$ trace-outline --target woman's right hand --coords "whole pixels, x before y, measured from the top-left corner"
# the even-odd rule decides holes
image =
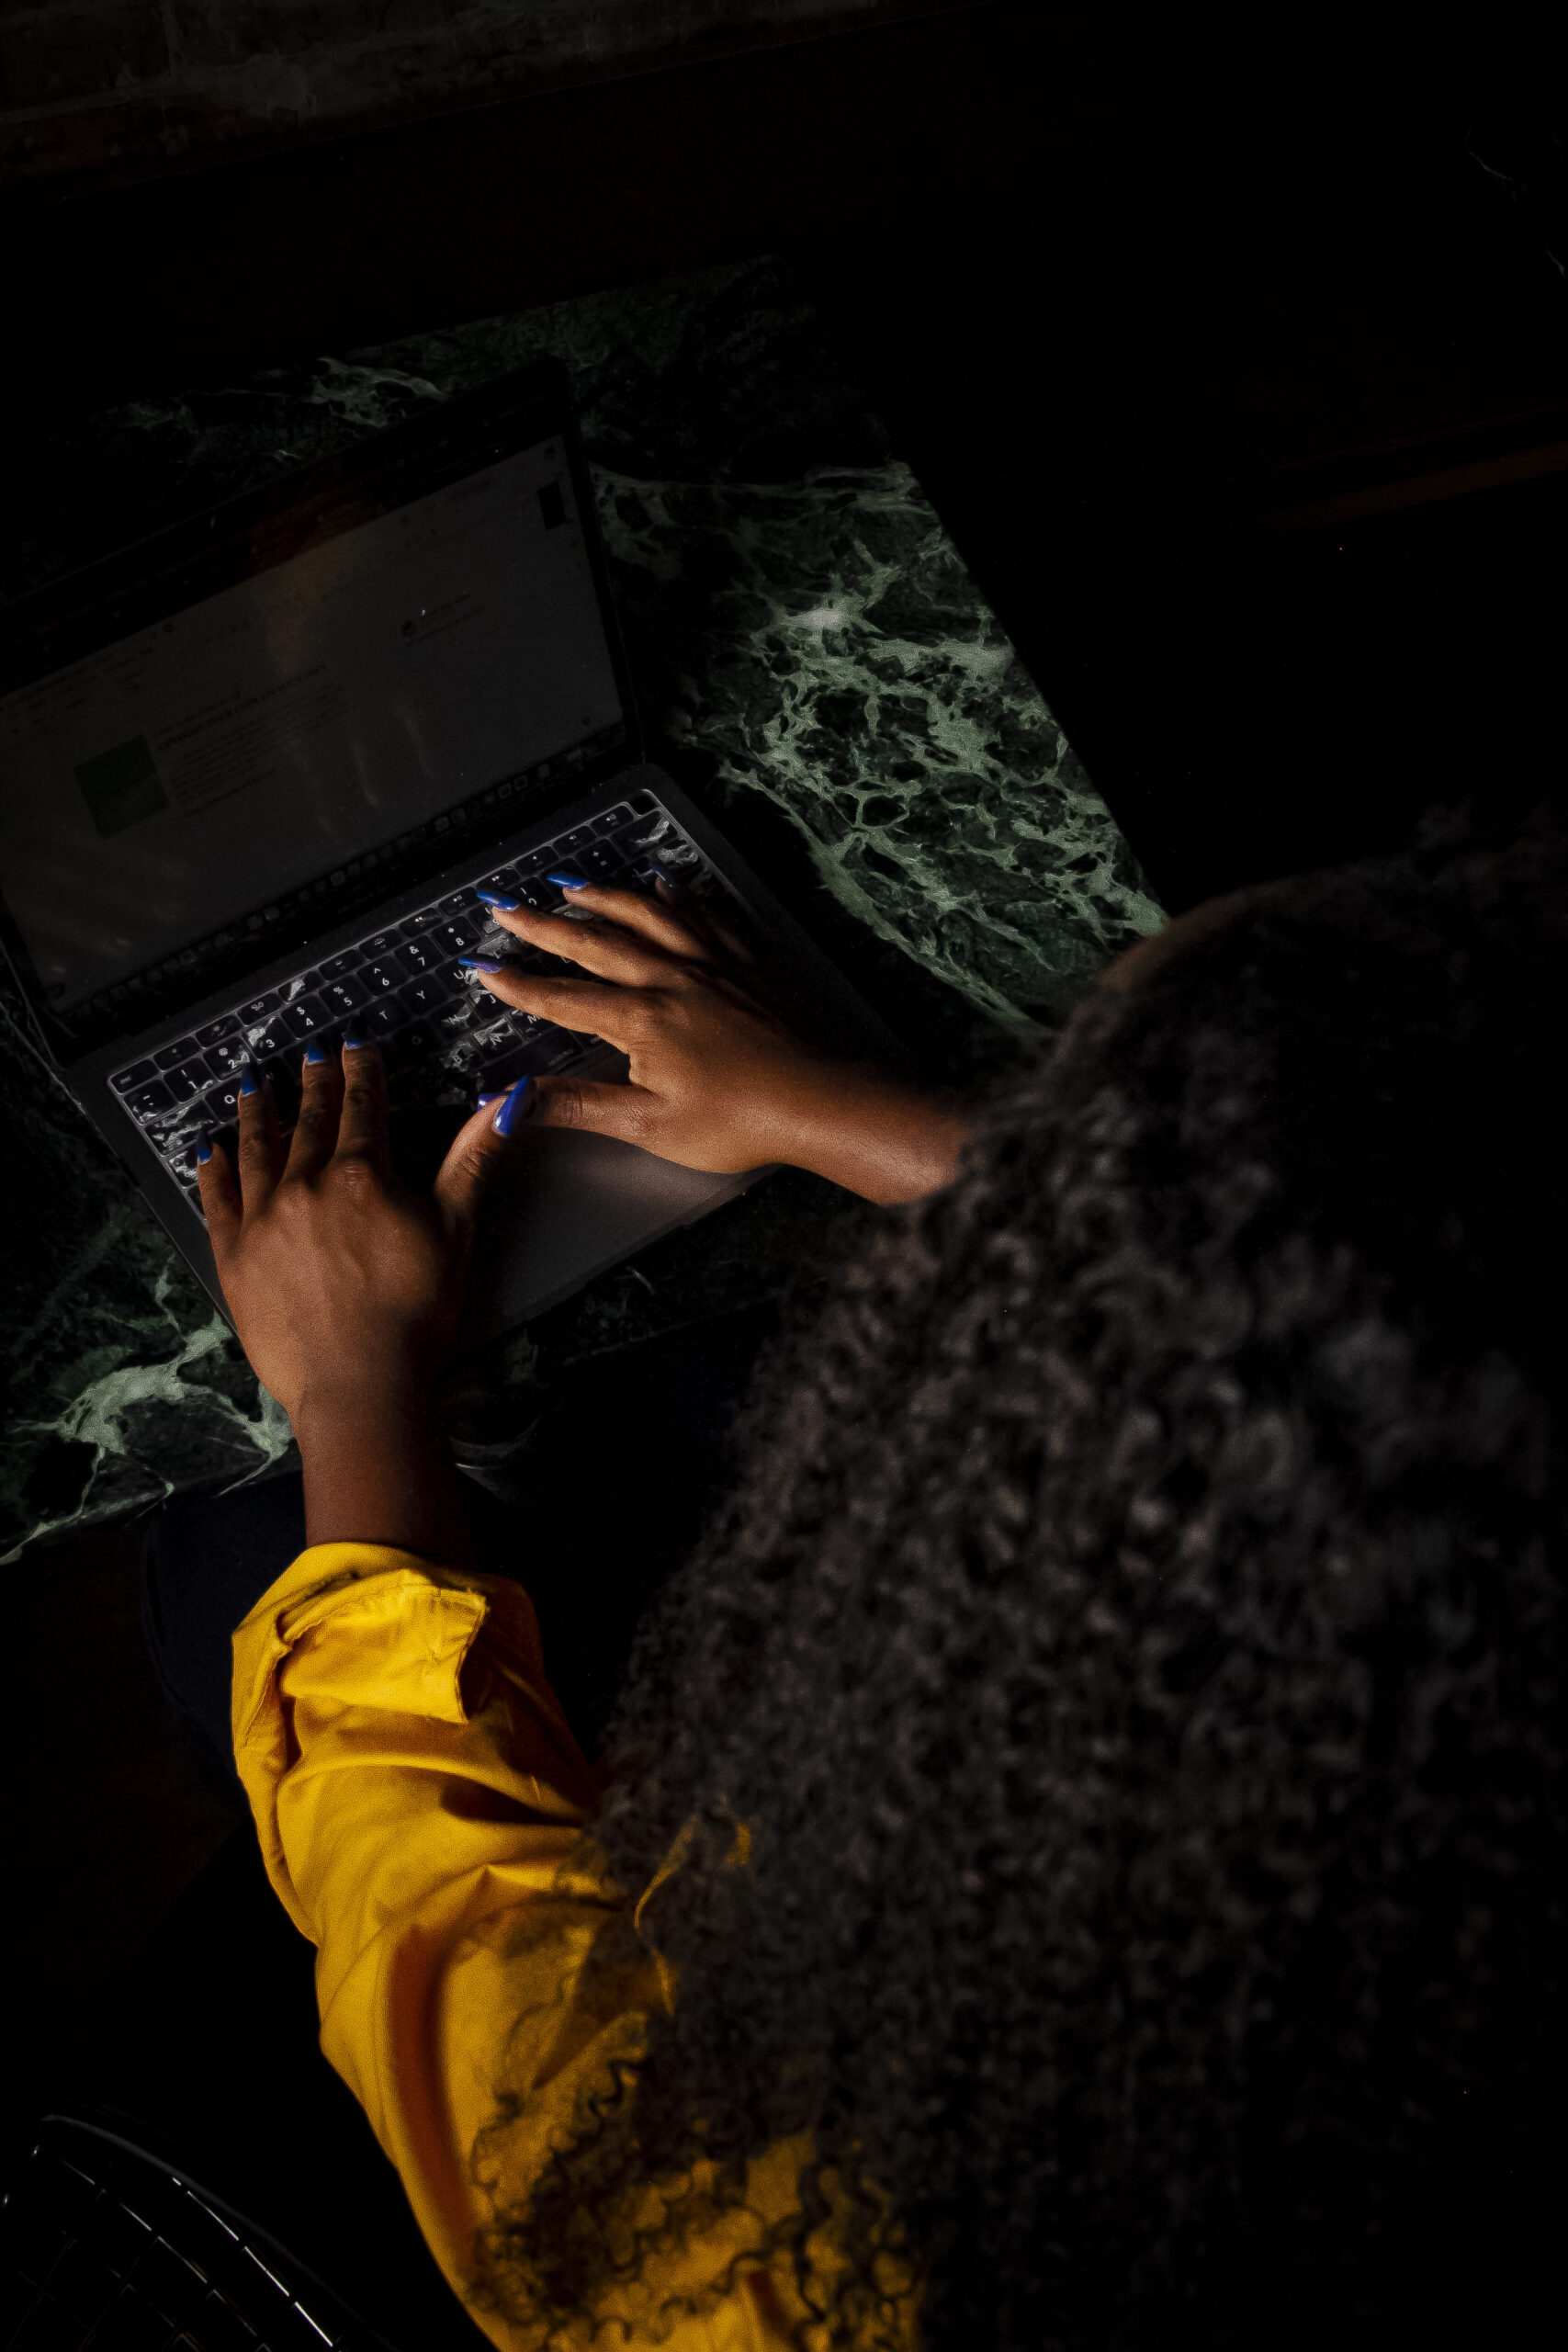
[[[473,959],[485,986],[506,1004],[576,1031],[598,1035],[627,1056],[629,1084],[543,1078],[533,1091],[533,1123],[592,1128],[691,1168],[732,1174],[776,1161],[807,1168],[883,1203],[918,1197],[950,1180],[969,1125],[951,1098],[919,1090],[873,1068],[837,1061],[807,1046],[762,1001],[755,966],[720,917],[663,885],[657,899],[585,883],[570,893],[572,907],[592,917],[543,914],[489,899],[495,920],[520,941],[577,966],[577,974],[547,975]]]

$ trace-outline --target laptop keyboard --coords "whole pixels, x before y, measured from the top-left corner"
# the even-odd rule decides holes
[[[502,865],[477,866],[471,880],[333,955],[210,1017],[185,1036],[112,1073],[109,1081],[129,1116],[193,1203],[197,1200],[196,1149],[203,1132],[218,1136],[235,1127],[241,1075],[248,1064],[272,1081],[285,1126],[292,1121],[301,1056],[312,1037],[333,1046],[354,1018],[385,1048],[394,1104],[472,1105],[477,1092],[508,1086],[523,1076],[566,1072],[603,1049],[603,1041],[505,1008],[457,963],[459,956],[495,954],[536,971],[564,971],[560,959],[527,948],[501,928],[473,894],[489,888],[542,911],[560,912],[570,902],[545,876],[557,871],[619,888],[648,888],[660,874],[702,887],[713,871],[678,823],[649,793],[637,793]]]

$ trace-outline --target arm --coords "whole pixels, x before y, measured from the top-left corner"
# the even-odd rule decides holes
[[[626,1914],[583,1840],[598,1791],[547,1683],[533,1610],[519,1587],[467,1569],[468,1532],[434,1397],[457,1328],[473,1216],[489,1172],[508,1147],[487,1109],[460,1134],[428,1202],[399,1185],[387,1155],[385,1082],[378,1050],[364,1045],[305,1063],[300,1122],[286,1150],[265,1088],[243,1096],[236,1165],[212,1151],[200,1169],[203,1198],[225,1295],[251,1363],[290,1414],[303,1453],[309,1544],[234,1634],[234,1748],[272,1883],[297,1927],[315,1942],[322,2045],[400,2170],[422,2229],[456,2290],[464,2292],[486,2209],[470,2157],[504,2087],[519,2091],[547,2135],[570,2121],[582,2075],[637,2049],[643,2012],[660,1989],[652,1965],[625,1972],[625,1999],[582,2023],[575,1988],[588,1957]],[[479,2313],[500,2344],[511,2340],[499,2319]]]
[[[498,959],[469,959],[488,988],[505,1003],[571,1028],[599,1035],[627,1055],[629,1086],[542,1079],[531,1091],[529,1114],[536,1123],[591,1127],[693,1168],[732,1173],[776,1161],[807,1169],[876,1202],[917,1199],[950,1181],[972,1125],[963,1105],[941,1089],[922,1088],[868,1066],[837,1060],[807,1046],[766,1006],[747,949],[713,912],[663,888],[658,899],[585,884],[572,886],[573,916],[540,915],[487,893],[496,921],[521,941],[575,964],[582,976],[546,976]]]

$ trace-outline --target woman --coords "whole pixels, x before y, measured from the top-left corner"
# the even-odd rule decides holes
[[[626,1046],[632,1089],[536,1088],[475,1114],[424,1206],[390,1178],[375,1049],[310,1068],[286,1163],[263,1094],[246,1102],[236,1172],[214,1154],[202,1186],[225,1292],[255,1371],[290,1411],[304,1457],[309,1544],[235,1634],[234,1736],[275,1887],[319,1952],[323,2047],[364,2103],[446,2275],[498,2345],[1260,2345],[1504,2328],[1545,2276],[1562,2072],[1562,1166],[1551,1137],[1568,861],[1549,828],[1506,845],[1452,844],[1217,901],[1123,957],[1054,1050],[997,1094],[967,1141],[953,1106],[815,1058],[753,1002],[725,941],[691,911],[583,888],[587,923],[502,910],[517,938],[570,957],[578,977],[484,976],[503,999]],[[513,1586],[475,1573],[433,1405],[486,1178],[523,1114],[600,1125],[707,1169],[791,1159],[898,1207],[818,1327],[761,1385],[734,1501],[645,1625],[599,1776],[551,1700],[530,1609]]]

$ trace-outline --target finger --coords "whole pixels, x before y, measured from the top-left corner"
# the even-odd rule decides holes
[[[328,1162],[336,1146],[343,1093],[343,1073],[338,1058],[313,1038],[306,1050],[301,1069],[299,1110],[285,1172],[290,1179],[313,1177]]]
[[[242,1215],[239,1186],[227,1152],[216,1145],[205,1131],[197,1146],[197,1170],[198,1194],[221,1281],[223,1261],[231,1241],[237,1237]]]
[[[242,1077],[237,1113],[238,1120],[237,1174],[243,1215],[254,1214],[270,1196],[281,1170],[282,1154],[276,1104],[270,1083],[261,1077],[253,1065],[247,1064]]]
[[[668,967],[668,959],[620,927],[603,922],[589,923],[520,910],[512,916],[496,915],[498,921],[528,944],[545,949],[598,977],[620,985],[651,986]],[[497,968],[496,958],[468,955],[458,959],[463,967],[482,972]]]
[[[616,988],[597,980],[551,975],[536,975],[510,967],[479,974],[484,989],[504,1004],[569,1028],[602,1037],[626,1050],[630,1021],[646,1000],[640,990]]]
[[[334,1159],[362,1158],[384,1171],[389,1168],[389,1104],[384,1061],[378,1046],[367,1036],[356,1021],[345,1034],[342,1054],[343,1094]]]
[[[673,908],[634,892],[585,883],[572,886],[570,903],[601,915],[668,955],[705,960],[707,950],[700,935],[690,923],[682,922]],[[534,915],[527,909],[505,907],[491,901],[496,922],[537,944],[556,944],[540,939],[533,926],[547,924],[576,932],[580,926],[566,923],[565,917]]]
[[[660,874],[655,885],[664,907],[721,956],[748,963],[755,961],[755,947],[733,919],[733,907],[728,914],[721,913],[712,900],[700,899],[684,887],[674,885]]]
[[[655,1097],[646,1089],[632,1084],[613,1084],[569,1079],[547,1079],[537,1081],[531,1122],[536,1125],[583,1129],[633,1142],[643,1143]]]
[[[432,1186],[435,1208],[450,1238],[467,1247],[486,1191],[507,1152],[513,1134],[530,1117],[536,1094],[536,1081],[525,1076],[507,1091],[481,1096],[479,1106],[454,1140]]]

